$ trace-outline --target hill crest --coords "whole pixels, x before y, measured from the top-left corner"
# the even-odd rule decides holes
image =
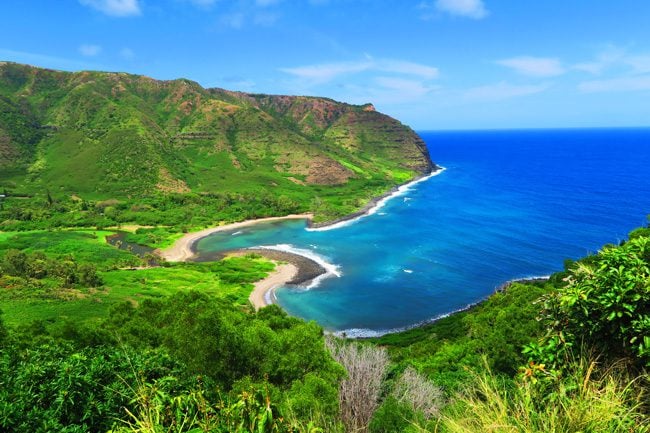
[[[416,133],[398,121],[375,110],[373,104],[353,105],[319,97],[253,94],[214,88],[207,89],[188,79],[158,80],[149,77],[119,72],[65,72],[0,61],[0,186],[27,195],[50,190],[57,193],[94,198],[120,198],[155,194],[271,191],[275,195],[293,195],[299,190],[311,199],[328,194],[321,191],[324,185],[354,198],[354,189],[379,191],[406,181],[433,168],[426,146]]]

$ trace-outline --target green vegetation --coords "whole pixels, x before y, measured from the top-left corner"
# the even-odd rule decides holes
[[[72,231],[3,233],[0,237],[3,320],[0,320],[0,429],[21,432],[62,431],[171,432],[320,432],[472,432],[476,431],[559,432],[650,432],[646,344],[648,307],[648,230],[634,230],[628,241],[577,262],[567,261],[567,268],[544,282],[514,283],[473,308],[423,327],[365,342],[325,341],[320,326],[289,317],[275,305],[256,313],[246,304],[251,283],[265,276],[274,266],[258,256],[237,257],[212,263],[188,263],[134,270],[118,268],[121,259],[140,260],[127,252],[116,250],[101,241],[111,232]],[[108,247],[114,254],[103,267],[96,256]],[[88,281],[80,277],[83,266],[96,266]],[[65,263],[77,278],[59,272],[58,264]]]
[[[449,408],[441,421],[440,430],[452,433],[469,433],[489,431],[518,432],[583,432],[596,433],[600,432],[617,433],[632,432],[641,433],[650,431],[647,412],[648,408],[643,406],[646,398],[644,387],[620,366],[605,368],[585,355],[565,364],[566,376],[549,387],[528,381],[512,383],[487,371],[477,375],[472,383],[459,397],[455,405]]]
[[[56,333],[46,332],[42,328],[28,327],[11,333],[3,343],[0,353],[0,427],[6,431],[22,432],[135,431],[295,431],[300,418],[333,418],[336,413],[336,383],[344,372],[324,351],[321,329],[314,325],[290,318],[278,308],[268,308],[258,314],[245,313],[225,302],[194,292],[175,295],[160,301],[145,301],[137,308],[127,303],[115,308],[101,326],[80,328],[69,326]]]
[[[387,335],[377,339],[374,343],[387,347],[394,362],[402,369],[409,365],[424,373],[436,383],[444,387],[449,393],[458,390],[472,375],[471,371],[482,366],[484,358],[493,372],[512,377],[527,360],[521,352],[523,346],[534,341],[543,334],[543,328],[537,319],[539,308],[534,302],[542,295],[552,290],[551,284],[535,283],[513,283],[506,290],[494,294],[485,301],[470,309],[441,319],[429,325],[399,333]]]
[[[103,270],[136,265],[141,262],[130,253],[112,247],[106,243],[106,237],[114,233],[106,231],[63,230],[55,231],[40,230],[25,232],[0,232],[0,255],[10,250],[18,250],[28,253],[41,253],[53,259],[57,259],[72,255],[77,260],[84,263],[90,263]]]
[[[106,244],[105,239],[111,232],[66,231],[44,231],[4,233],[0,237],[0,308],[4,309],[7,323],[14,324],[27,323],[37,320],[49,323],[64,320],[78,323],[105,317],[112,306],[125,301],[137,303],[145,299],[155,299],[168,296],[181,291],[196,290],[226,299],[234,305],[245,307],[249,305],[248,298],[255,282],[263,278],[274,268],[273,264],[262,258],[250,255],[245,257],[234,257],[214,263],[180,263],[142,269],[138,269],[144,261],[132,254]]]
[[[134,233],[127,232],[124,238],[125,241],[131,243],[148,246],[152,248],[165,248],[170,246],[183,235],[183,233],[179,233],[166,227],[154,227],[152,228],[137,228]]]
[[[633,230],[628,241],[576,262],[567,261],[565,269],[545,282],[514,283],[475,307],[420,328],[359,343],[326,338],[318,325],[290,317],[275,305],[255,312],[247,301],[253,284],[275,268],[268,260],[252,255],[207,263],[164,263],[107,245],[113,227],[140,226],[123,240],[155,248],[168,246],[184,232],[225,222],[311,211],[322,221],[357,211],[373,197],[432,168],[425,146],[411,130],[368,106],[352,106],[321,98],[256,95],[202,88],[189,80],[159,81],[135,75],[93,72],[65,73],[0,62],[0,276],[0,412],[0,430],[16,432],[375,432],[649,432],[650,428],[648,399],[650,356],[650,227]]]
[[[138,75],[95,72],[66,73],[6,62],[0,63],[0,190],[6,196],[0,214],[4,231],[68,226],[91,227],[128,223],[143,225],[170,225],[179,229],[263,216],[278,216],[297,211],[314,211],[318,220],[334,219],[359,209],[373,197],[433,167],[423,141],[409,128],[367,106],[355,106],[319,98],[255,95],[204,88],[188,80],[158,81]]]
[[[612,358],[623,358],[634,360],[641,366],[650,367],[650,238],[638,236],[637,230],[632,239],[620,246],[607,246],[595,256],[584,262],[575,264],[569,269],[565,278],[566,285],[544,297],[542,315],[547,331],[540,343],[531,345],[526,349],[532,358],[556,370],[562,369],[566,353],[579,344],[585,344]]]

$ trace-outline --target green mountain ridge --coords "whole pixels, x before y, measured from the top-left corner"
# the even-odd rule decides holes
[[[205,89],[195,82],[184,79],[165,81],[124,73],[96,72],[63,72],[0,61],[0,186],[17,195],[52,194],[81,196],[85,199],[118,199],[170,193],[254,193],[263,191],[303,203],[341,191],[358,206],[374,195],[429,171],[434,167],[424,143],[414,131],[389,116],[377,112],[371,104],[357,106],[317,97],[259,95],[216,89]]]

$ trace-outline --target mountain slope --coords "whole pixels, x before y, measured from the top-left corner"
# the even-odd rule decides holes
[[[411,129],[396,120],[375,111],[373,105],[355,106],[323,98],[260,95],[205,88],[187,79],[161,81],[132,74],[96,72],[60,72],[2,61],[0,65],[0,186],[23,195],[43,194],[45,190],[62,195],[75,195],[91,199],[125,198],[174,193],[252,193],[264,191],[302,201],[339,194],[356,201],[353,206],[358,206],[371,195],[431,170],[433,166],[424,143]]]

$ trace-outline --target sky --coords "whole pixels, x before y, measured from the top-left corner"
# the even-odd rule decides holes
[[[123,71],[162,79],[189,78],[204,86],[258,93],[323,96],[354,104],[372,103],[380,110],[419,130],[580,127],[650,126],[650,0],[182,0],[2,0],[0,7],[0,59],[68,71],[90,70]]]

